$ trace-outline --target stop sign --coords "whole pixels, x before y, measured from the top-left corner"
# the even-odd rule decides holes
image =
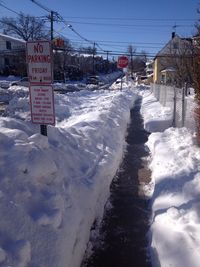
[[[119,58],[118,56],[118,63],[117,64],[119,68],[126,68],[128,65],[128,57],[124,56],[120,56]]]

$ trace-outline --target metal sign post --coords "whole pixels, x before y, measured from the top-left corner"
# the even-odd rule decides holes
[[[126,56],[122,56],[118,57],[117,67],[123,69],[127,67],[129,62],[128,57]],[[121,91],[122,89],[122,84],[123,82],[121,77]]]
[[[52,84],[53,80],[52,57],[52,51],[51,42],[47,41],[31,41],[26,43],[27,53],[28,75],[30,85],[29,89],[30,93],[31,115],[32,123],[40,124],[41,134],[47,136],[47,124],[55,125],[55,118],[54,105]]]

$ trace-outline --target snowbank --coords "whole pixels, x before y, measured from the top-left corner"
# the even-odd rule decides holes
[[[142,111],[146,129],[150,132],[154,132],[149,137],[147,144],[151,154],[151,158],[149,167],[152,171],[151,193],[152,213],[152,218],[150,231],[149,235],[152,254],[153,266],[156,267],[198,267],[200,260],[199,248],[200,246],[200,157],[200,151],[199,147],[195,146],[194,138],[192,132],[185,128],[168,128],[170,125],[172,111],[166,109],[159,104],[148,90],[139,91],[143,97]]]
[[[188,267],[195,267],[199,266],[200,256],[199,252],[200,242],[200,172],[200,153],[199,148],[194,145],[194,141],[190,132],[185,128],[176,129],[170,128],[162,133],[155,133],[151,135],[147,144],[152,154],[152,160],[150,166],[152,173],[152,177],[154,185],[154,191],[152,197],[152,224],[151,228],[152,234],[152,247],[156,249],[161,267],[177,266]]]
[[[23,95],[17,93],[10,102],[6,111],[7,117],[0,117],[0,211],[2,215],[0,222],[0,266],[36,267],[79,267],[89,237],[91,224],[102,215],[103,209],[109,193],[109,186],[122,158],[126,128],[129,121],[129,113],[136,97],[129,89],[122,91],[84,91],[55,96],[56,127],[48,127],[48,138],[40,135],[38,126],[30,123],[29,101],[25,91]]]
[[[11,93],[12,98],[5,112],[6,117],[0,117],[0,211],[2,215],[0,222],[0,266],[33,267],[79,267],[89,237],[91,224],[102,215],[104,205],[109,193],[109,186],[122,158],[126,129],[129,118],[130,109],[134,104],[137,94],[143,97],[141,112],[143,116],[146,130],[152,132],[147,143],[151,155],[149,166],[152,171],[151,191],[152,217],[149,235],[154,267],[198,267],[200,259],[199,249],[200,241],[200,150],[194,144],[193,134],[186,128],[177,129],[170,127],[172,122],[172,111],[161,106],[146,87],[139,86],[132,89],[116,90],[83,91],[55,95],[56,127],[48,127],[48,138],[40,135],[38,125],[33,125],[30,121],[30,110],[27,89],[12,86]],[[124,83],[124,87],[129,88],[131,83]]]
[[[136,88],[139,90],[139,94],[143,97],[141,112],[143,116],[144,120],[144,125],[145,129],[149,132],[158,132],[163,131],[168,128],[172,126],[173,118],[173,111],[168,107],[164,107],[160,105],[160,104],[153,95],[153,94],[150,90],[146,90],[147,87],[141,87],[141,86]]]

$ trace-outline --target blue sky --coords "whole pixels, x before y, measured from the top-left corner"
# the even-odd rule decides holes
[[[37,0],[42,4],[52,10],[59,12],[65,19],[80,34],[87,39],[98,43],[103,50],[113,51],[113,53],[122,53],[127,50],[128,45],[131,44],[137,49],[137,52],[144,50],[153,55],[160,50],[165,43],[171,38],[171,33],[175,24],[177,25],[176,29],[176,33],[184,37],[192,36],[194,32],[194,23],[200,16],[197,12],[198,0],[129,0],[125,1],[119,0],[112,1],[106,0],[97,1],[93,0],[72,0],[74,1],[60,0],[53,1],[47,0]],[[29,0],[1,0],[0,2],[12,9],[16,11],[37,16],[45,16],[47,13]],[[56,36],[59,32],[72,41],[74,45],[81,46],[88,45],[69,29],[62,24],[55,23]],[[5,16],[16,16],[15,14],[2,7],[0,9],[0,17]]]

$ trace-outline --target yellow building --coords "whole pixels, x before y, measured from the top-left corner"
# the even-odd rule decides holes
[[[180,71],[180,64],[184,64],[183,61],[183,56],[186,54],[191,53],[191,39],[189,38],[182,38],[177,35],[176,35],[173,31],[171,40],[158,52],[154,59],[153,68],[154,69],[153,82],[156,83],[173,84],[176,82],[177,78],[177,71]]]

